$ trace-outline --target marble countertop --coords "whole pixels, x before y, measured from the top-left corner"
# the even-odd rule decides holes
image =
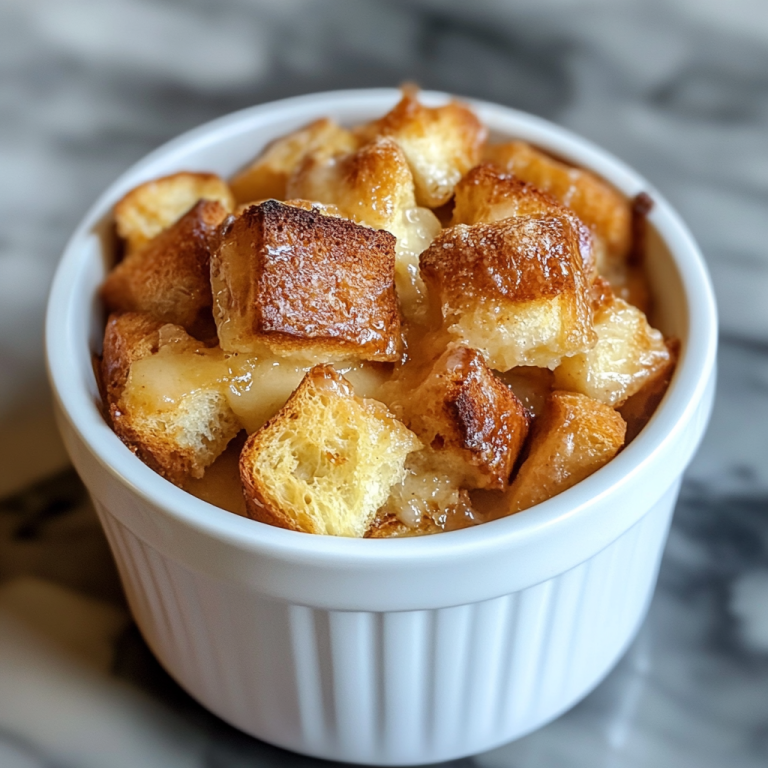
[[[288,95],[333,88],[399,84],[404,80],[514,106],[552,119],[600,143],[645,174],[683,214],[704,250],[715,284],[721,316],[719,389],[711,427],[687,475],[648,619],[631,649],[607,679],[584,701],[546,728],[498,750],[456,763],[494,768],[724,768],[757,768],[768,764],[768,218],[768,11],[763,0],[545,0],[450,2],[183,0],[8,0],[0,5],[0,512],[0,763],[4,768],[209,767],[316,764],[245,737],[199,707],[168,678],[148,651],[127,611],[111,557],[85,492],[68,465],[54,426],[45,379],[41,337],[44,303],[53,270],[67,236],[98,192],[144,153],[187,128],[238,108]]]

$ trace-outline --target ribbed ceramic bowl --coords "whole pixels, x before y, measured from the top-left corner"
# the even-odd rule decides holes
[[[562,713],[588,693],[614,665],[634,636],[649,603],[683,471],[699,443],[710,412],[714,388],[716,313],[710,282],[698,248],[676,213],[644,179],[596,146],[541,119],[500,106],[474,101],[476,112],[496,137],[522,138],[603,176],[629,196],[645,190],[655,199],[647,265],[657,304],[656,325],[683,341],[680,362],[665,400],[640,436],[611,463],[575,487],[535,508],[477,528],[406,540],[352,540],[299,534],[241,518],[190,496],[147,468],[117,439],[100,414],[90,354],[99,350],[104,319],[96,293],[110,263],[110,209],[114,202],[137,183],[180,170],[211,170],[229,176],[274,138],[323,115],[351,125],[384,114],[399,98],[395,90],[360,90],[311,95],[251,108],[209,123],[159,148],[124,174],[97,201],[68,243],[52,287],[47,318],[47,358],[62,430],[71,458],[90,492],[113,551],[133,614],[146,640],[166,669],[189,693],[220,717],[254,736],[301,753],[351,762],[397,765],[446,760],[481,751],[523,735]],[[448,99],[443,93],[424,93],[424,100],[433,105]]]

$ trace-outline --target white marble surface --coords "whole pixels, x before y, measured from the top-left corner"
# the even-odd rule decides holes
[[[48,406],[41,342],[43,305],[51,274],[67,236],[96,194],[131,162],[182,130],[237,108],[283,96],[329,88],[396,84],[405,79],[530,110],[588,135],[639,169],[678,207],[699,239],[713,273],[722,319],[719,393],[710,431],[687,476],[650,615],[636,643],[609,678],[578,707],[532,736],[460,764],[507,768],[718,768],[768,765],[768,300],[768,4],[763,0],[540,0],[453,2],[366,2],[362,0],[220,0],[6,0],[0,6],[0,471],[0,603],[0,765],[4,768],[38,767],[308,765],[314,761],[297,758],[238,734],[191,701],[160,670],[129,619],[106,545],[79,483],[68,471]]]

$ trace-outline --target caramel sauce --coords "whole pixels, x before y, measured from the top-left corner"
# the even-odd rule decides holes
[[[204,477],[200,479],[190,479],[185,486],[185,490],[200,499],[223,509],[242,516],[246,516],[246,508],[239,473],[239,455],[244,442],[243,435],[232,441],[227,448],[206,471]]]
[[[554,376],[553,372],[547,369],[528,366],[520,366],[505,372],[496,372],[497,376],[508,385],[532,416],[537,417],[543,413],[546,400],[552,389]]]
[[[422,320],[427,310],[427,298],[426,287],[419,271],[419,256],[431,243],[441,230],[441,224],[433,212],[427,208],[415,207],[406,209],[400,213],[398,225],[391,229],[397,238],[396,251],[396,272],[395,279],[400,305],[407,318]]]
[[[406,464],[406,474],[402,484],[393,487],[390,497],[381,512],[394,514],[400,522],[413,531],[441,530],[446,531],[469,527],[481,523],[483,519],[473,507],[468,493],[458,487],[456,479],[444,472],[434,470],[429,464],[429,460],[423,460],[421,453],[411,455]]]
[[[230,406],[249,433],[256,431],[281,408],[298,386],[305,375],[315,364],[307,361],[266,355],[260,357],[233,355],[228,358],[229,371],[227,396]],[[388,366],[371,363],[360,363],[352,364],[338,363],[333,367],[349,380],[358,396],[370,398],[376,397],[379,389],[389,375]]]
[[[260,356],[223,353],[221,349],[189,348],[169,338],[163,338],[158,353],[137,361],[132,365],[123,397],[128,407],[147,413],[163,412],[175,407],[185,398],[202,390],[218,390],[227,397],[230,406],[248,433],[256,431],[281,408],[316,362],[305,359],[283,358],[266,353]],[[348,379],[359,396],[376,399],[381,387],[390,375],[391,366],[375,363],[336,363],[335,368]]]
[[[286,358],[279,358],[268,356],[260,357],[241,355],[232,355],[227,359],[229,375],[226,394],[230,406],[249,434],[257,430],[280,409],[311,367],[306,361],[296,362]]]
[[[201,390],[219,389],[223,393],[227,388],[228,368],[224,355],[219,349],[202,349],[177,351],[173,343],[161,346],[158,353],[132,363],[123,397],[128,407],[147,413],[163,412],[175,407],[184,398]]]

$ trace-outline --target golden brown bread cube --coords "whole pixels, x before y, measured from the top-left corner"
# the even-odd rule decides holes
[[[103,352],[102,376],[107,394],[109,416],[116,433],[133,452],[154,470],[176,484],[182,486],[189,477],[199,478],[240,430],[240,425],[230,407],[226,396],[227,382],[227,366],[220,349],[207,349],[187,334],[180,326],[161,323],[138,313],[111,314],[106,327]]]
[[[309,155],[290,179],[287,192],[290,197],[316,201],[333,207],[342,215],[367,226],[388,231],[396,237],[396,275],[397,289],[404,312],[410,316],[417,316],[424,306],[424,287],[418,271],[418,256],[441,230],[440,223],[430,210],[416,205],[414,180],[402,149],[393,139],[378,136],[355,152],[339,157]]]
[[[523,405],[508,387],[493,374],[478,351],[465,347],[455,347],[447,350],[434,364],[422,382],[405,396],[403,421],[424,444],[433,448],[435,463],[457,480],[457,484],[466,489],[483,488],[500,490],[507,487],[512,469],[528,433],[529,418]]]
[[[486,162],[479,165],[468,172],[456,186],[451,225],[462,224],[491,223],[512,217],[531,216],[566,218],[578,234],[585,275],[592,276],[596,275],[596,243],[591,231],[571,210],[562,205],[551,195]]]
[[[588,279],[584,273],[578,238],[567,218],[522,217],[507,219],[490,224],[458,225],[442,233],[420,257],[422,275],[439,307],[448,332],[463,343],[480,351],[491,368],[502,371],[518,366],[556,367],[563,357],[590,349],[595,342]]]
[[[228,352],[259,353],[266,349],[278,355],[321,355],[326,359],[360,359],[390,361],[399,358],[400,320],[394,283],[394,237],[386,232],[369,229],[342,218],[330,217],[270,200],[258,206],[252,206],[225,226],[210,264],[215,316],[221,347]]]
[[[200,200],[191,210],[141,248],[130,252],[110,273],[101,289],[101,295],[108,310],[144,312],[163,322],[181,325],[191,334],[200,338],[215,335],[211,310],[210,261],[211,250],[219,226],[228,214],[225,208],[217,201]]]
[[[258,158],[232,178],[230,185],[238,204],[272,198],[282,200],[286,197],[287,182],[293,172],[309,154],[313,153],[317,156],[328,157],[353,151],[357,145],[357,141],[352,133],[329,118],[322,118],[305,127],[273,141]]]
[[[336,157],[313,153],[307,155],[289,180],[287,188],[287,196],[292,199],[303,199],[336,206],[341,214],[357,222],[374,228],[391,230],[400,211],[415,206],[413,179],[402,151],[395,141],[384,138],[375,140],[355,151]]]
[[[356,133],[366,142],[380,135],[391,137],[402,147],[415,180],[417,201],[420,206],[434,208],[447,202],[452,195],[454,186],[467,171],[479,161],[482,148],[487,136],[487,130],[468,107],[456,101],[439,107],[426,107],[419,102],[417,89],[404,89],[403,97],[393,109],[383,117],[359,128]]]
[[[563,204],[571,208],[584,223],[588,225],[605,244],[607,259],[622,261],[627,257],[631,242],[631,205],[617,190],[591,172],[568,165],[520,140],[486,146],[483,156],[504,170],[552,195]],[[598,268],[602,275],[608,265],[598,263]]]
[[[544,413],[534,425],[528,454],[511,485],[505,504],[505,515],[517,512],[542,502],[566,490],[595,472],[613,458],[624,443],[626,425],[620,415],[609,406],[577,393],[555,391],[550,396]]]
[[[593,310],[593,326],[597,336],[597,343],[589,350],[564,359],[555,371],[555,386],[559,389],[579,392],[616,408],[643,388],[645,384],[663,372],[671,363],[671,355],[661,332],[651,327],[642,311],[614,295],[607,284]]]
[[[234,199],[226,182],[215,174],[205,173],[180,172],[175,174],[146,182],[129,191],[113,208],[117,232],[126,242],[126,252],[130,253],[140,248],[180,218],[201,199],[218,201],[228,212],[234,208]]]
[[[329,366],[314,367],[278,414],[249,437],[241,453],[240,468],[248,515],[259,521],[300,532],[363,538],[379,509],[388,497],[392,486],[403,479],[406,455],[421,447],[417,438],[379,402],[356,397],[349,383]]]

